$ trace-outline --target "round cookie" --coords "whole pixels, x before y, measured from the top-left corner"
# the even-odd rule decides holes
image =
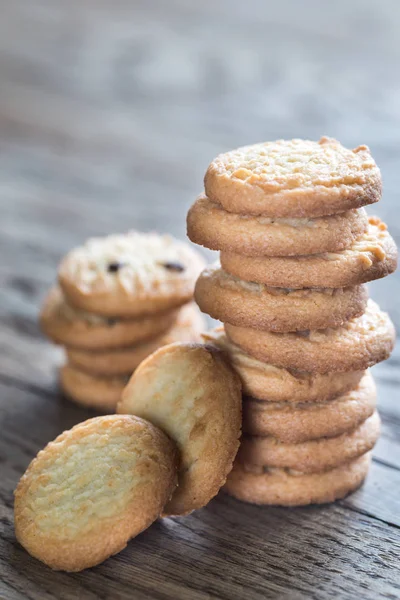
[[[332,502],[345,496],[359,487],[367,475],[371,459],[370,452],[348,463],[327,471],[319,473],[305,474],[300,472],[283,469],[260,469],[257,473],[248,471],[240,463],[236,462],[224,487],[225,491],[236,498],[249,503],[264,505],[297,506],[312,504],[319,504]]]
[[[394,346],[396,336],[394,327],[387,313],[382,312],[374,301],[369,298],[365,313],[345,323],[341,327],[316,330],[312,330],[284,333],[276,333],[225,324],[225,329],[227,337],[245,352],[262,361],[273,362],[278,367],[323,373],[364,370],[388,358]]]
[[[245,397],[243,403],[243,432],[253,435],[271,436],[286,444],[297,444],[311,440],[339,436],[354,429],[371,416],[376,408],[376,388],[372,377],[368,371],[356,388],[334,399],[318,402],[266,402],[253,398]]]
[[[347,249],[335,253],[329,252],[314,255],[293,257],[249,257],[242,254],[223,250],[220,255],[221,266],[227,272],[246,281],[253,281],[276,287],[301,288],[316,288],[320,287],[331,288],[342,288],[363,283],[382,278],[394,272],[397,266],[397,249],[394,241],[388,232],[385,224],[376,217],[370,217],[369,222],[369,229]]]
[[[259,283],[243,281],[227,273],[215,265],[204,270],[197,281],[195,289],[195,299],[201,310],[216,319],[238,326],[280,332],[337,327],[346,321],[362,314],[365,308],[368,296],[366,287],[361,285],[337,289],[307,289],[297,290],[269,287]]]
[[[129,232],[123,235],[111,235],[107,237],[90,239],[81,247],[76,248],[67,254],[61,263],[59,269],[59,282],[69,302],[75,306],[84,310],[106,316],[136,317],[171,310],[191,300],[195,281],[204,264],[202,258],[185,243],[166,235],[162,236],[154,233]]]
[[[144,361],[133,375],[118,406],[118,412],[135,414],[149,420],[163,430],[176,442],[181,454],[181,464],[178,476],[180,485],[163,511],[168,515],[182,515],[206,505],[218,492],[231,468],[238,448],[241,428],[241,409],[242,401],[240,380],[227,362],[222,352],[210,346],[198,344],[181,344],[177,343],[160,349]]]
[[[206,173],[204,182],[206,195],[212,200],[221,204],[229,212],[262,215],[274,218],[289,218],[317,217],[339,213],[377,202],[381,198],[382,185],[380,172],[367,147],[363,145],[353,150],[346,149],[337,141],[331,138],[323,137],[317,142],[298,139],[269,142],[243,147],[220,155],[212,161]]]
[[[200,195],[189,211],[187,217],[187,234],[192,241],[210,249],[250,256],[293,256],[315,254],[325,252],[337,252],[349,247],[363,234],[368,230],[368,218],[364,209],[353,210],[338,214],[314,219],[306,218],[289,219],[231,213],[223,209],[221,205],[208,199],[205,195]]]
[[[54,569],[74,572],[95,566],[123,549],[131,538],[137,535],[157,519],[176,487],[177,454],[175,446],[165,434],[150,423],[132,416],[113,415],[90,419],[63,433],[45,447],[31,463],[17,486],[14,506],[16,538],[30,554]]]
[[[214,330],[202,334],[203,339],[219,348],[227,354],[231,364],[241,378],[244,394],[257,398],[264,401],[277,403],[284,402],[320,402],[334,398],[357,387],[364,373],[363,371],[338,373],[327,373],[323,374],[284,369],[258,360],[247,354],[238,346],[229,341],[224,332],[223,327],[219,327]]]
[[[72,365],[67,364],[60,368],[60,382],[61,388],[66,397],[78,404],[104,412],[115,412],[117,404],[121,397],[124,388],[128,382],[129,378],[125,376],[115,377],[110,377],[94,376],[79,370]]]
[[[59,287],[55,286],[49,292],[44,302],[40,315],[40,322],[42,330],[53,342],[71,347],[79,348],[88,350],[117,348],[131,345],[159,335],[174,325],[177,318],[178,309],[163,313],[159,313],[139,319],[108,318],[77,309],[68,304],[64,295]]]
[[[124,375],[130,375],[145,358],[161,347],[175,342],[184,341],[193,342],[200,341],[200,335],[205,326],[203,317],[195,304],[191,303],[181,309],[175,323],[171,329],[159,336],[135,346],[125,348],[100,351],[88,351],[72,348],[67,348],[68,361],[79,369],[95,375],[99,374],[107,376]]]
[[[372,449],[378,439],[380,431],[380,419],[376,410],[369,418],[352,431],[336,437],[316,439],[294,444],[283,443],[272,437],[251,436],[245,435],[242,438],[237,460],[245,465],[253,465],[280,468],[288,468],[307,473],[314,473],[328,470],[350,461],[364,454]]]

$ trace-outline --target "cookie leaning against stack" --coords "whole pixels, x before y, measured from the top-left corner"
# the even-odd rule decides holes
[[[191,302],[195,281],[204,264],[200,256],[186,244],[166,235],[151,233],[130,232],[126,234],[90,239],[84,245],[69,252],[59,266],[59,285],[51,289],[43,305],[40,318],[43,331],[54,342],[65,346],[68,362],[60,371],[61,386],[65,394],[78,403],[105,411],[114,410],[129,377],[140,362],[159,347],[173,342],[198,340],[204,325],[200,310]]]
[[[204,335],[206,340],[225,351],[243,383],[243,439],[235,464],[225,487],[227,492],[243,500],[260,504],[295,505],[328,502],[342,497],[359,486],[367,474],[371,450],[380,432],[374,382],[367,368],[389,357],[396,336],[391,321],[368,296],[365,283],[392,273],[397,266],[397,249],[385,225],[376,217],[367,217],[363,207],[381,200],[381,174],[365,145],[349,151],[334,139],[323,138],[318,142],[299,140],[270,142],[246,147],[218,156],[210,165],[205,176],[205,191],[190,209],[187,221],[189,239],[219,252],[221,265],[206,269],[196,282],[195,299],[203,311],[224,322],[226,326]]]

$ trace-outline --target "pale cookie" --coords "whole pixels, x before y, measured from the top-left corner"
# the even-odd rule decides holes
[[[384,277],[394,272],[397,266],[397,249],[394,241],[386,229],[386,225],[376,217],[370,217],[368,231],[364,234],[347,249],[335,253],[329,252],[307,256],[289,257],[249,257],[242,254],[223,250],[220,254],[221,267],[227,272],[246,281],[253,281],[276,287],[303,288],[341,288],[364,283]]]
[[[67,357],[69,362],[81,370],[97,375],[113,376],[118,375],[131,375],[134,371],[145,358],[161,347],[176,342],[193,342],[200,341],[201,334],[205,327],[204,319],[196,305],[192,303],[182,308],[173,327],[165,333],[157,337],[137,345],[125,348],[102,351],[88,351],[71,348],[67,348]]]
[[[187,218],[187,234],[192,241],[213,250],[218,250],[250,256],[292,256],[314,254],[325,252],[337,252],[351,246],[355,240],[367,231],[368,225],[367,215],[364,209],[353,210],[338,214],[314,219],[306,218],[279,219],[268,217],[230,213],[222,208],[219,204],[210,200],[202,194],[190,209]]]
[[[59,287],[55,286],[49,292],[44,302],[40,315],[40,323],[43,332],[55,343],[88,350],[117,348],[131,345],[159,335],[172,327],[177,318],[179,308],[163,313],[157,313],[151,316],[135,319],[124,319],[117,317],[104,317],[75,308],[68,304],[64,295]]]
[[[352,286],[347,288],[333,289],[318,288],[297,290],[269,287],[259,283],[243,281],[229,274],[215,266],[211,266],[203,271],[196,283],[195,299],[201,310],[216,319],[238,326],[278,332],[283,332],[339,326],[346,321],[363,313],[369,295],[365,286]]]
[[[166,515],[179,515],[186,514],[207,504],[224,483],[230,470],[238,448],[241,428],[241,409],[242,401],[240,380],[225,359],[223,353],[212,347],[199,344],[181,344],[177,343],[160,349],[142,363],[132,377],[118,406],[118,412],[134,414],[149,420],[167,433],[176,443],[181,453],[181,463],[178,488],[164,510]]]
[[[316,330],[310,330],[287,333],[276,333],[241,327],[236,327],[226,323],[225,328],[226,334],[230,340],[244,351],[262,361],[272,362],[277,366],[285,368],[324,373],[336,371],[342,372],[364,370],[369,367],[388,358],[394,346],[395,340],[395,329],[388,315],[380,310],[377,304],[370,299],[364,314],[345,323],[341,327]]]
[[[378,439],[380,431],[380,419],[376,410],[371,416],[354,430],[336,437],[316,439],[294,444],[283,443],[273,437],[266,437],[243,435],[237,459],[251,470],[253,465],[261,467],[288,468],[307,473],[314,473],[328,470],[350,461],[364,454],[372,449]]]
[[[205,192],[210,199],[221,204],[228,212],[263,215],[275,218],[298,217],[317,217],[339,213],[377,202],[381,198],[382,186],[380,172],[367,146],[360,146],[353,150],[346,149],[338,141],[323,136],[319,142],[298,139],[269,142],[244,147],[219,155],[210,165],[205,176]]]
[[[320,402],[268,402],[260,401],[254,398],[245,397],[243,404],[243,431],[252,435],[271,436],[287,444],[295,444],[324,437],[324,438],[339,436],[356,428],[373,414],[376,406],[376,388],[372,376],[367,372],[356,388],[334,399]]]
[[[123,235],[111,235],[107,237],[90,239],[84,245],[69,252],[59,266],[59,282],[70,303],[79,308],[105,316],[117,316],[134,317],[171,310],[191,300],[195,281],[204,264],[202,258],[185,243],[166,235],[162,236],[154,233],[131,232]]]
[[[332,502],[345,496],[359,487],[367,475],[371,459],[370,452],[352,461],[330,470],[319,473],[306,474],[296,471],[281,469],[262,469],[257,473],[247,471],[240,463],[236,462],[224,487],[225,491],[236,498],[249,503],[264,505],[297,506],[312,504],[319,504]]]
[[[364,371],[337,373],[329,373],[323,374],[284,369],[262,362],[247,354],[238,346],[229,341],[224,332],[223,327],[219,327],[212,331],[202,334],[203,339],[208,343],[215,345],[227,354],[231,364],[241,378],[244,394],[269,402],[319,402],[336,397],[356,387],[363,375]]]
[[[125,376],[111,377],[94,376],[79,370],[72,365],[67,364],[60,368],[60,385],[62,390],[66,397],[80,405],[98,410],[104,412],[114,412],[129,378]]]
[[[144,420],[126,415],[114,415],[90,419],[63,433],[45,447],[31,463],[17,486],[14,506],[16,538],[30,554],[54,569],[74,572],[95,566],[123,549],[131,538],[137,535],[157,519],[176,487],[176,475],[177,455],[175,445],[163,432]]]

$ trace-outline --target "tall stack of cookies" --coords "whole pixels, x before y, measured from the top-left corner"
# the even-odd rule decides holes
[[[51,289],[43,305],[40,320],[43,331],[54,343],[65,345],[67,361],[60,371],[61,387],[67,396],[78,403],[105,411],[114,411],[129,377],[142,360],[160,347],[177,341],[198,341],[204,326],[203,318],[197,306],[192,302],[195,282],[204,264],[202,258],[186,244],[168,236],[149,233],[130,232],[126,234],[90,239],[84,245],[69,252],[60,264],[58,272],[58,285]]]
[[[217,157],[208,168],[205,178],[205,194],[199,197],[188,213],[188,235],[191,240],[208,248],[220,251],[220,265],[205,269],[196,283],[195,298],[202,311],[225,324],[203,337],[227,352],[243,383],[243,436],[236,462],[226,484],[226,491],[239,499],[259,504],[292,505],[330,502],[349,493],[361,484],[368,471],[371,451],[379,435],[379,417],[376,410],[376,391],[369,367],[389,357],[396,335],[391,321],[368,296],[366,282],[386,276],[396,270],[397,249],[385,226],[377,217],[368,217],[363,207],[381,200],[381,174],[366,145],[349,151],[334,139],[323,138],[318,142],[299,140],[269,142],[237,149]]]

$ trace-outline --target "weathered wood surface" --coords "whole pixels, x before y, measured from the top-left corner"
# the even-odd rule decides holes
[[[64,429],[94,414],[64,401],[57,392],[56,367],[60,354],[41,337],[37,325],[37,309],[64,252],[90,235],[135,228],[165,230],[184,238],[186,210],[202,187],[202,175],[210,159],[219,151],[255,141],[280,137],[333,135],[350,145],[368,142],[382,169],[385,185],[384,200],[372,210],[387,220],[399,244],[398,190],[400,186],[400,40],[400,6],[397,0],[347,0],[325,3],[315,0],[270,2],[251,0],[244,3],[204,0],[199,4],[178,0],[160,1],[62,0],[0,1],[0,433],[0,599],[183,599],[334,598],[397,599],[400,595],[399,553],[400,547],[400,458],[399,351],[386,363],[376,368],[384,433],[375,450],[372,471],[363,489],[332,506],[291,510],[256,508],[221,495],[206,508],[186,518],[162,520],[132,542],[124,552],[96,568],[77,575],[54,573],[27,555],[15,541],[12,522],[13,488],[35,453]],[[371,286],[374,296],[400,326],[400,276],[394,276]]]

